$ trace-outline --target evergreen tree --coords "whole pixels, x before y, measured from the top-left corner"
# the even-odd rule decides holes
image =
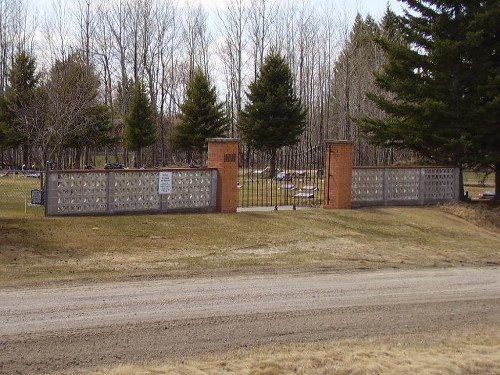
[[[23,147],[23,158],[22,162],[27,165],[30,165],[29,155],[32,144],[38,130],[36,109],[37,89],[40,79],[40,75],[36,73],[36,59],[25,52],[21,50],[16,56],[11,68],[8,73],[9,85],[6,91],[4,104],[1,109],[4,122],[3,128],[9,142],[12,146],[21,144]]]
[[[500,1],[496,0],[481,1],[483,6],[471,23],[469,32],[467,36],[468,43],[472,50],[470,65],[474,73],[473,77],[476,81],[475,104],[475,111],[473,115],[476,119],[474,129],[477,125],[481,131],[472,130],[473,141],[477,146],[477,158],[474,163],[483,167],[491,167],[495,172],[496,199],[500,201],[500,68],[500,13]]]
[[[439,163],[452,163],[458,166],[481,164],[496,164],[498,177],[500,173],[499,90],[499,43],[498,38],[500,11],[498,0],[473,1],[465,0],[403,0],[411,9],[398,19],[398,27],[402,34],[403,42],[380,41],[388,55],[388,61],[382,73],[376,75],[376,84],[392,96],[370,93],[369,98],[388,114],[387,118],[363,118],[358,120],[358,124],[371,141],[379,145],[410,148],[430,160]]]
[[[111,108],[105,104],[96,103],[93,105],[88,107],[85,112],[85,116],[81,120],[82,125],[78,132],[71,137],[72,144],[77,150],[75,162],[78,166],[80,161],[79,157],[80,153],[79,150],[83,148],[85,149],[84,162],[86,166],[92,164],[90,151],[97,149],[118,144],[119,139],[113,135],[113,129],[111,119]]]
[[[136,82],[130,101],[127,114],[125,121],[124,142],[127,149],[136,152],[135,165],[138,166],[142,166],[142,152],[143,148],[154,144],[156,140],[156,132],[154,120],[154,114],[152,106],[143,86],[140,82]]]
[[[16,131],[12,125],[14,121],[12,111],[9,110],[5,97],[0,96],[0,146],[2,149],[5,148],[16,147],[20,142],[20,134]]]
[[[344,47],[334,65],[334,76],[331,83],[332,99],[330,105],[331,119],[328,131],[328,137],[332,139],[349,140],[353,142],[355,152],[353,161],[355,165],[385,165],[409,158],[407,150],[396,151],[390,147],[379,147],[371,144],[361,135],[358,127],[352,119],[362,116],[375,117],[379,118],[384,116],[383,112],[378,109],[375,104],[366,98],[366,92],[377,90],[373,71],[380,71],[385,61],[385,55],[376,41],[382,33],[392,40],[399,36],[391,25],[392,20],[397,16],[388,8],[379,26],[369,15],[364,19],[358,14],[348,38],[345,42]]]
[[[82,152],[85,151],[84,164],[91,164],[90,157],[90,150],[94,148],[104,146],[112,142],[111,129],[111,119],[110,108],[99,103],[99,79],[93,68],[85,62],[83,58],[77,54],[73,54],[61,61],[57,61],[52,68],[48,87],[52,92],[48,94],[56,105],[51,110],[51,116],[56,119],[53,124],[61,123],[57,126],[60,134],[65,134],[61,141],[64,148],[71,148],[75,150],[74,164],[79,167],[81,163]],[[66,110],[59,110],[62,106]]]
[[[186,151],[188,155],[188,159],[192,159],[192,151],[201,154],[206,150],[206,138],[221,137],[225,135],[228,129],[228,120],[223,110],[224,104],[217,102],[216,90],[202,70],[198,69],[193,73],[187,87],[186,98],[180,107],[181,111],[179,116],[180,122],[175,128],[170,140],[172,147],[176,150],[181,150]]]
[[[272,52],[265,60],[255,81],[251,83],[247,94],[249,102],[241,113],[239,127],[242,139],[250,146],[258,150],[269,153],[271,173],[274,177],[276,170],[276,151],[281,147],[297,145],[305,129],[306,123],[306,112],[300,100],[295,93],[291,69],[282,56],[278,53]]]

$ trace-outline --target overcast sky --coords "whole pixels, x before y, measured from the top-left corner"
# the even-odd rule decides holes
[[[401,2],[397,0],[273,0],[278,4],[293,4],[310,6],[319,12],[334,12],[333,16],[345,21],[345,25],[353,24],[357,12],[366,17],[369,14],[377,21],[381,19],[388,5],[395,13],[401,14],[403,8]],[[73,10],[80,4],[87,0],[27,0],[30,9],[30,13],[37,15],[39,25],[44,23],[44,19],[48,18],[55,22],[55,14],[56,4],[63,4],[65,9],[66,16],[77,13]],[[215,27],[219,21],[217,15],[217,11],[222,11],[226,9],[226,5],[229,0],[156,0],[177,4],[181,6],[188,4],[195,5],[201,5],[207,9],[209,16],[208,23]],[[37,40],[35,51],[38,57],[39,66],[50,66],[51,62],[51,56],[47,53],[48,51],[44,46],[46,40],[42,26],[36,32],[35,40]],[[119,0],[105,0],[108,4]],[[66,24],[65,29],[67,30],[73,26]],[[253,0],[244,0],[242,1],[250,3]],[[212,60],[216,58],[216,56],[212,56]]]
[[[391,9],[397,13],[400,13],[402,6],[398,0],[297,0],[297,2],[313,3],[316,6],[320,7],[324,4],[328,4],[329,9],[331,5],[343,11],[344,9],[355,14],[358,12],[364,15],[370,14],[374,18],[377,20],[381,18],[388,4],[390,5]],[[189,3],[193,5],[200,4],[209,10],[214,11],[218,9],[223,9],[227,0],[174,0],[175,3],[182,4]],[[30,7],[38,9],[42,14],[46,11],[51,9],[54,1],[61,1],[67,5],[76,4],[80,0],[28,0]],[[279,3],[283,1],[280,0],[275,0]]]

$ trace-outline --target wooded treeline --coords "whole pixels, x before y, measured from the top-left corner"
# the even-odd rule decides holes
[[[266,56],[272,51],[279,51],[286,59],[293,73],[297,92],[307,110],[307,126],[300,143],[304,149],[312,148],[327,139],[353,140],[355,144],[355,164],[360,165],[390,164],[411,158],[409,153],[370,146],[360,134],[352,118],[362,116],[384,116],[366,97],[366,91],[376,91],[372,72],[382,67],[385,60],[384,53],[374,40],[381,34],[397,37],[391,21],[394,16],[389,9],[381,21],[358,15],[353,23],[339,8],[314,8],[307,2],[267,0],[231,0],[211,19],[203,6],[180,6],[169,0],[80,0],[72,2],[56,1],[46,15],[33,14],[26,0],[0,0],[0,141],[2,166],[18,167],[23,164],[41,166],[47,160],[55,161],[61,167],[94,165],[96,152],[106,152],[107,161],[133,163],[123,141],[125,122],[134,86],[140,82],[149,96],[154,115],[155,143],[142,149],[141,165],[158,166],[182,162],[182,155],[174,151],[168,141],[177,123],[190,76],[200,68],[217,87],[219,98],[224,104],[230,123],[227,137],[238,137],[237,121],[245,103],[249,83],[254,80]],[[26,86],[26,74],[31,74],[30,85]]]

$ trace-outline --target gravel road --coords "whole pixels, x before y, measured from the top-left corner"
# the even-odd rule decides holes
[[[42,288],[0,289],[0,374],[27,374],[62,373],[124,363],[166,359],[260,345],[342,338],[366,337],[371,335],[428,332],[479,325],[500,324],[500,268],[462,268],[373,272],[263,275],[200,279],[137,281]]]

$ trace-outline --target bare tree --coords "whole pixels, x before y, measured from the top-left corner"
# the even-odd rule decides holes
[[[208,15],[205,10],[201,5],[195,7],[188,5],[185,11],[183,29],[183,38],[185,42],[185,49],[187,64],[187,74],[185,78],[187,82],[196,69],[199,68],[203,69],[204,73],[208,75],[210,74],[209,63],[209,51],[211,40],[211,36],[207,25]]]
[[[11,0],[0,0],[0,95],[3,94],[8,84],[8,71],[18,53],[24,51],[31,53],[33,52],[34,19],[30,18],[27,7],[26,0],[13,1]]]
[[[163,3],[157,8],[156,15],[156,23],[157,33],[154,48],[154,71],[150,74],[156,76],[154,93],[157,109],[157,123],[159,136],[156,148],[158,151],[158,163],[164,166],[167,162],[167,144],[166,140],[170,135],[180,100],[176,95],[177,88],[180,86],[179,75],[177,75],[178,57],[176,53],[180,44],[180,37],[178,32],[179,24],[178,15],[174,6],[169,3]]]
[[[50,62],[64,59],[68,54],[71,47],[70,41],[68,40],[71,34],[70,27],[70,16],[68,13],[67,3],[62,0],[52,0],[51,5],[51,9],[46,9],[45,18],[43,24],[43,30],[45,39],[44,43],[49,47],[45,49],[46,59]]]
[[[271,45],[273,40],[272,35],[273,30],[272,28],[275,24],[278,12],[278,4],[273,0],[252,0],[249,16],[250,24],[250,35],[252,47],[253,69],[253,75],[252,79],[255,79]]]
[[[219,21],[216,26],[208,20],[211,15],[205,5],[181,5],[174,0],[80,0],[73,2],[62,0],[52,0],[51,7],[47,10],[42,30],[45,36],[42,52],[46,54],[41,64],[49,69],[77,51],[86,65],[92,67],[99,78],[100,101],[111,107],[116,138],[121,138],[131,90],[135,81],[142,81],[150,98],[156,117],[155,122],[158,132],[158,142],[144,151],[151,164],[165,164],[173,157],[167,142],[176,121],[190,73],[199,67],[220,87],[224,83],[226,89],[223,94],[232,125],[230,135],[237,136],[236,124],[245,100],[245,87],[255,78],[266,55],[272,50],[282,52],[293,72],[296,91],[308,110],[307,128],[300,142],[301,147],[312,147],[322,143],[325,138],[352,139],[356,143],[357,162],[377,162],[391,158],[386,150],[374,149],[363,140],[352,120],[353,116],[375,110],[365,101],[364,92],[372,87],[372,72],[383,60],[382,52],[372,42],[367,42],[359,36],[365,34],[372,37],[376,25],[373,20],[371,29],[363,19],[363,25],[352,26],[353,16],[333,2],[325,1],[319,7],[305,0],[227,0],[217,14]],[[17,47],[23,45],[28,52],[34,35],[28,26],[26,0],[0,0],[0,95],[8,84],[6,75]],[[115,147],[115,157],[128,158],[122,147]],[[213,52],[218,54],[218,65],[214,65]],[[355,46],[354,34],[358,35],[359,46]]]
[[[59,165],[63,166],[69,164],[69,159],[64,157],[64,152],[66,148],[75,146],[76,153],[75,158],[79,163],[80,144],[78,138],[87,131],[86,126],[90,125],[88,119],[93,107],[98,104],[98,79],[91,67],[87,65],[82,57],[75,53],[62,60],[55,62],[50,70],[45,87],[47,128],[47,138],[52,146],[49,156],[51,161],[56,157]]]
[[[218,13],[223,35],[223,42],[219,48],[219,53],[222,61],[226,79],[226,84],[227,92],[226,96],[227,110],[230,120],[230,133],[233,138],[235,135],[237,122],[242,108],[243,94],[244,54],[244,49],[246,29],[248,21],[248,9],[244,4],[244,0],[230,0],[223,11]]]
[[[102,4],[98,4],[95,13],[96,16],[95,29],[94,48],[92,52],[94,63],[99,66],[98,70],[101,76],[101,88],[103,95],[104,103],[113,108],[113,77],[114,69],[112,52],[113,50],[113,42],[111,29],[108,22],[109,15],[106,12]]]
[[[128,100],[129,94],[128,90],[129,84],[129,77],[128,73],[127,60],[129,45],[128,34],[127,32],[130,19],[130,12],[125,0],[119,0],[114,2],[107,14],[107,23],[112,37],[111,40],[112,52],[119,68],[117,89],[120,108],[120,115],[124,118],[128,104]]]
[[[367,98],[366,93],[377,90],[374,83],[375,79],[373,73],[381,68],[386,59],[379,45],[375,42],[375,38],[382,32],[381,27],[369,15],[364,19],[358,14],[353,27],[348,35],[343,49],[335,65],[333,88],[335,100],[331,102],[332,118],[332,134],[340,139],[353,140],[355,148],[354,163],[358,165],[368,165],[389,164],[408,157],[411,153],[373,146],[361,135],[354,118],[365,116],[383,116],[382,112]]]

